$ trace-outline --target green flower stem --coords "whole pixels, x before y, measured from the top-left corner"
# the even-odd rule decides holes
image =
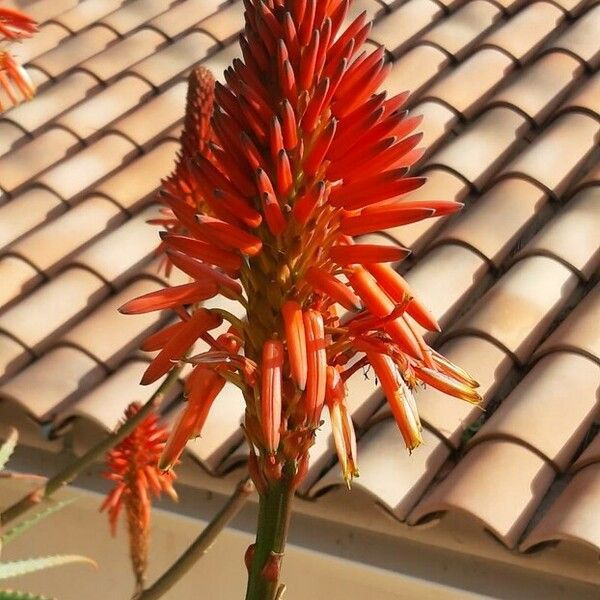
[[[293,478],[294,470],[291,465],[286,465],[281,480],[270,486],[266,492],[260,496],[257,534],[252,563],[250,568],[246,596],[246,600],[275,600],[280,592],[279,577],[285,549],[291,514],[291,509],[294,493]]]
[[[83,471],[88,468],[96,461],[131,433],[148,415],[153,409],[160,405],[173,384],[178,380],[182,367],[180,366],[173,369],[161,385],[136,415],[120,426],[117,430],[110,434],[99,443],[88,451],[82,456],[74,460],[48,481],[0,513],[0,525],[4,526],[25,513],[32,508],[38,506],[40,502],[49,498],[62,487],[69,484]]]
[[[238,485],[234,493],[223,507],[192,544],[168,570],[150,587],[137,596],[135,596],[135,600],[155,600],[161,597],[167,592],[181,579],[186,575],[195,564],[199,560],[206,554],[220,533],[239,512],[255,489],[250,477],[246,477]]]

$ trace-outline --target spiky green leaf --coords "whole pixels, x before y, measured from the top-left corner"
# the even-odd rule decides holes
[[[48,517],[74,502],[76,498],[74,498],[51,504],[51,505],[46,508],[36,513],[29,519],[17,525],[5,533],[0,538],[0,542],[5,545],[18,537]]]
[[[4,442],[0,448],[0,470],[4,469],[6,464],[10,458],[16,446],[18,439],[18,432],[15,428],[11,428],[9,435],[5,442]]]
[[[46,569],[76,563],[86,563],[97,567],[96,563],[92,560],[86,557],[77,555],[56,555],[51,556],[28,559],[4,563],[0,563],[0,579],[6,579],[24,575]]]
[[[9,590],[3,591],[0,590],[0,600],[57,600],[55,599],[44,596],[32,594],[26,592]]]

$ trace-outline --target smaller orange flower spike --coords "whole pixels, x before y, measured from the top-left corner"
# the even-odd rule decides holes
[[[142,587],[147,563],[151,509],[151,496],[159,496],[164,492],[176,501],[177,495],[173,487],[175,475],[172,471],[161,472],[157,465],[168,435],[166,428],[159,423],[157,415],[151,412],[137,427],[112,450],[107,455],[105,477],[114,482],[114,487],[107,496],[100,510],[107,510],[113,535],[115,535],[119,515],[124,506],[126,511],[129,533],[131,559],[138,587]],[[130,419],[139,412],[142,404],[134,402],[125,410],[125,421]]]

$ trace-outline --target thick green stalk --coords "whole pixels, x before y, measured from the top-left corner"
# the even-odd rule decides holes
[[[250,568],[246,596],[246,600],[275,600],[280,589],[279,580],[281,567],[283,560],[291,514],[291,510],[294,493],[293,478],[294,470],[291,465],[285,465],[284,473],[280,481],[271,485],[265,493],[260,496],[256,542],[252,562]]]
[[[156,600],[161,597],[167,592],[194,566],[197,561],[203,557],[210,548],[219,534],[242,508],[254,490],[254,486],[251,479],[247,477],[238,484],[235,492],[193,543],[179,558],[152,586],[136,596],[134,600]]]
[[[88,468],[97,460],[131,433],[144,419],[155,408],[161,403],[170,388],[177,380],[181,371],[182,367],[177,367],[171,371],[169,375],[142,408],[130,419],[122,424],[117,430],[110,434],[99,443],[84,454],[70,463],[58,473],[44,484],[25,496],[20,500],[0,513],[0,525],[4,526],[39,504],[43,500],[47,499],[64,486],[69,484],[83,471]]]

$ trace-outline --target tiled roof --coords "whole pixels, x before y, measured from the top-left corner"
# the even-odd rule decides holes
[[[465,201],[466,209],[452,218],[429,220],[374,236],[410,247],[414,255],[401,265],[411,285],[443,325],[444,333],[430,342],[480,380],[485,412],[428,388],[417,394],[426,443],[409,457],[374,381],[355,375],[349,400],[359,435],[360,476],[353,492],[375,498],[376,505],[420,535],[418,524],[441,524],[446,516],[458,511],[495,536],[505,550],[548,552],[548,543],[564,540],[600,551],[600,450],[598,392],[600,380],[600,168],[598,142],[600,138],[600,3],[577,0],[524,1],[520,0],[355,0],[352,15],[364,10],[375,20],[369,44],[384,44],[393,66],[387,87],[393,92],[413,89],[412,112],[424,115],[423,130],[429,149],[419,168],[429,180],[414,196]],[[238,53],[236,34],[243,25],[243,2],[214,0],[36,0],[28,9],[41,23],[40,33],[17,50],[40,89],[36,99],[0,117],[0,394],[3,406],[34,421],[38,444],[59,448],[65,440],[86,446],[97,432],[114,427],[126,404],[147,394],[136,385],[150,356],[137,350],[140,340],[166,321],[153,315],[124,318],[114,309],[126,300],[158,287],[164,279],[156,270],[156,235],[145,221],[156,212],[156,188],[172,168],[184,106],[186,72],[199,61],[219,75]],[[245,455],[239,423],[244,406],[234,390],[216,405],[202,439],[189,444],[189,453],[210,484],[240,466]],[[326,422],[311,455],[312,464],[300,494],[317,510],[342,482]],[[176,403],[169,405],[168,419],[178,410]]]

